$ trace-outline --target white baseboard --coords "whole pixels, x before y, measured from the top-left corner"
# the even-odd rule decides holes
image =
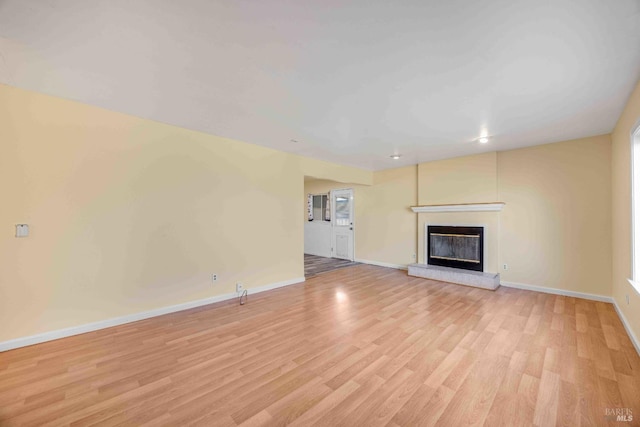
[[[620,319],[627,333],[637,352],[640,356],[640,341],[631,328],[629,323],[618,305],[616,300],[614,298],[613,304]]]
[[[233,292],[180,304],[154,309],[146,311],[76,326],[0,342],[0,352],[6,351],[71,336],[85,333],[120,325],[162,315],[185,310],[231,299],[237,297],[237,293]],[[284,281],[247,289],[249,295],[266,291],[303,282],[305,281],[305,277],[300,277]]]
[[[512,288],[527,290],[558,295],[580,298],[597,301],[612,303],[614,302],[613,298],[608,296],[586,293],[567,290],[539,286],[505,281],[501,281],[501,286]]]
[[[382,262],[374,261],[359,259],[355,259],[355,262],[364,263],[362,264],[367,264],[384,267],[397,269],[404,270],[408,270],[408,266],[407,265],[399,264],[395,264]]]
[[[299,277],[297,278],[291,279],[284,281],[274,283],[252,288],[248,289],[248,294],[253,294],[271,290],[291,285],[300,283],[305,282],[305,277]],[[233,296],[236,296],[235,292]]]

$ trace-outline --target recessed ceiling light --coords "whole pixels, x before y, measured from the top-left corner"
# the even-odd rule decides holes
[[[389,157],[393,159],[396,160],[400,159],[401,155],[399,154],[394,154]]]
[[[487,136],[483,136],[479,138],[476,140],[480,143],[484,143],[483,144],[488,142],[489,141],[489,137]]]

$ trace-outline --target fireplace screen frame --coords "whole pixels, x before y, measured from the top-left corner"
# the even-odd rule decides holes
[[[437,225],[427,225],[426,230],[426,257],[427,264],[431,265],[448,267],[483,272],[484,270],[484,226],[459,226]],[[470,235],[478,235],[479,259],[477,262],[460,260],[436,258],[432,258],[431,253],[431,234],[447,234]]]

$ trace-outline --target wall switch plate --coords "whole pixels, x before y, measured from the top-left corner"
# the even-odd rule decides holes
[[[244,288],[243,284],[241,283],[237,283],[236,286],[236,292],[239,293],[243,292]]]
[[[29,228],[28,224],[16,224],[16,237],[28,237],[29,235]]]
[[[503,268],[504,270],[508,270],[508,264],[504,263],[506,264],[503,264]]]

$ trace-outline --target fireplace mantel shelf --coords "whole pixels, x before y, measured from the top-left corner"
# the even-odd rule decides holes
[[[412,206],[411,208],[413,212],[418,213],[447,212],[461,212],[498,211],[498,212],[502,210],[505,204],[504,202],[492,202],[488,203],[476,203],[458,204],[436,205],[430,205]]]

